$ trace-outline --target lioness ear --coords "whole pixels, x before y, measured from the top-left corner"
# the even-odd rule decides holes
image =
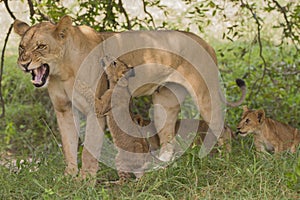
[[[13,24],[14,31],[15,31],[18,35],[23,36],[25,33],[30,27],[27,23],[24,22],[16,19]]]
[[[56,28],[55,33],[59,38],[64,39],[66,37],[68,29],[72,26],[72,21],[71,17],[66,15],[67,16],[62,17],[58,23]]]
[[[256,113],[257,113],[257,117],[260,123],[262,123],[265,119],[265,114],[264,110],[260,109],[262,110],[257,110]]]

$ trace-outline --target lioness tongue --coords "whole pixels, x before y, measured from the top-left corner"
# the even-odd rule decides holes
[[[34,72],[35,76],[34,80],[31,81],[35,84],[40,84],[42,83],[42,79],[45,72],[45,68],[42,66],[38,68],[33,70],[35,71]]]

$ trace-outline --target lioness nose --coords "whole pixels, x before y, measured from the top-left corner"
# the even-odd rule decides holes
[[[235,132],[235,136],[237,136],[240,132],[240,127],[237,127],[237,131]]]
[[[26,72],[29,72],[28,67],[30,63],[29,61],[28,63],[24,63],[26,64],[22,63],[20,64],[21,68]]]

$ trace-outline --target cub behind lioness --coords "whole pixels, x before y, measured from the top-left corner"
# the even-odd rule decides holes
[[[109,81],[109,89],[99,98],[95,98],[95,110],[98,117],[106,115],[108,127],[112,136],[114,144],[117,148],[118,152],[115,159],[115,162],[119,177],[119,183],[125,182],[132,172],[138,179],[142,176],[147,167],[147,163],[150,163],[153,158],[150,151],[159,150],[159,139],[157,134],[150,137],[148,137],[140,132],[140,135],[130,135],[133,134],[139,133],[139,129],[134,129],[136,133],[126,133],[120,126],[119,122],[116,121],[116,114],[123,116],[125,113],[113,113],[112,106],[122,107],[122,111],[126,112],[130,102],[127,102],[131,95],[127,87],[128,82],[127,78],[134,75],[134,69],[130,68],[124,63],[119,60],[115,60],[108,64],[104,69]],[[145,126],[149,124],[143,121],[142,117],[129,113],[133,121],[140,126]],[[118,105],[112,105],[112,99],[113,92],[118,101]],[[118,89],[114,90],[116,85],[118,85]]]
[[[255,146],[258,151],[273,151],[276,153],[281,152],[286,150],[290,150],[291,152],[295,152],[297,147],[300,142],[300,131],[288,125],[265,117],[265,113],[264,110],[251,110],[246,106],[243,107],[244,113],[243,111],[242,119],[239,123],[237,128],[238,132],[241,136],[245,136],[250,133],[254,133],[254,140]]]
[[[150,152],[159,150],[160,146],[158,135],[154,125],[151,121],[145,120],[140,116],[134,115],[129,111],[134,122],[140,126],[147,126],[148,133],[153,136],[149,137],[141,132],[140,137],[136,137],[125,131],[120,128],[114,114],[123,115],[123,113],[113,113],[112,109],[115,106],[120,107],[124,107],[123,111],[127,111],[125,107],[129,107],[127,99],[130,99],[130,94],[127,86],[129,77],[134,76],[134,70],[121,61],[117,59],[106,65],[104,69],[109,81],[109,89],[99,98],[95,99],[95,111],[98,117],[106,115],[107,117],[107,123],[115,145],[119,149],[115,159],[116,165],[121,182],[125,181],[130,176],[129,172],[133,172],[138,179],[143,173],[149,163],[155,159]],[[193,125],[197,125],[197,133],[193,144],[200,145],[204,139],[209,128],[205,121],[192,119],[183,119],[176,122],[175,133],[180,133],[184,135],[187,133],[193,132]],[[218,146],[225,146],[227,151],[231,151],[231,147],[230,142],[233,134],[230,128],[225,125],[221,135],[218,139]],[[118,98],[118,104],[112,104],[112,97],[114,91],[114,98]],[[117,89],[114,90],[116,85]]]

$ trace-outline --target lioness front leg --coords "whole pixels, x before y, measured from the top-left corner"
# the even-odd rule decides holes
[[[61,136],[62,143],[66,164],[65,174],[68,174],[73,176],[77,175],[78,171],[77,158],[78,140],[78,136],[74,121],[73,114],[71,108],[64,111],[59,111],[55,110],[59,127]]]
[[[104,118],[97,118],[95,113],[93,112],[92,112],[88,114],[87,118],[87,122],[85,135],[84,146],[82,154],[82,167],[80,173],[81,178],[85,178],[88,176],[95,176],[98,170],[99,163],[99,159],[101,151],[103,141],[105,120]]]

